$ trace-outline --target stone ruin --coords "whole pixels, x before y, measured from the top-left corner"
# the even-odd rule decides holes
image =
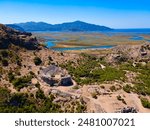
[[[73,84],[73,82],[71,77],[66,70],[59,67],[55,65],[51,65],[46,68],[41,69],[40,74],[40,76],[43,81],[51,86],[57,86],[55,87],[60,86],[72,86]]]

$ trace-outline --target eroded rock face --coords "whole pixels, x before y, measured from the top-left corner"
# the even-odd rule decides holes
[[[12,44],[23,47],[30,50],[33,50],[38,48],[38,42],[35,36],[34,38],[31,33],[21,32],[18,31],[11,28],[7,27],[4,25],[0,24],[0,49],[6,49]]]

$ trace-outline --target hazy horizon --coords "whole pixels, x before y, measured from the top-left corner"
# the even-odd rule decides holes
[[[39,22],[44,22],[52,24],[57,24],[76,21],[78,20],[89,23],[98,25],[105,26],[116,29],[127,29],[150,28],[150,18],[149,20],[150,12],[150,1],[148,0],[136,1],[138,0],[114,0],[116,1],[108,0],[104,0],[106,1],[100,0],[89,0],[83,1],[85,0],[68,0],[70,1],[62,0],[57,0],[53,1],[45,0],[25,0],[27,1],[21,0],[0,0],[0,23],[7,24],[30,22],[30,21]]]

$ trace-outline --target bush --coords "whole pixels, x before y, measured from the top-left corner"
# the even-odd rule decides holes
[[[97,99],[97,93],[93,93],[91,94],[92,98]]]
[[[16,60],[16,64],[19,66],[22,66],[21,60]]]
[[[86,108],[85,104],[84,104],[77,102],[76,112],[79,113],[83,113],[86,109]]]
[[[35,84],[35,88],[36,87],[40,89],[40,85],[39,82]]]
[[[5,103],[6,103],[8,99],[7,100],[8,96],[9,98],[10,92],[8,89],[0,87],[0,105],[5,105]]]
[[[144,108],[150,108],[150,101],[149,103],[148,99],[144,98],[141,98],[141,102]]]
[[[2,59],[2,65],[4,66],[8,66],[9,64],[7,59]]]
[[[36,91],[36,98],[43,99],[45,99],[46,98],[44,93],[41,89],[38,89],[37,93]]]
[[[8,103],[9,103],[10,106],[22,107],[24,104],[25,106],[25,104],[27,100],[27,95],[20,93],[16,94],[12,94],[10,99]]]
[[[110,89],[112,92],[116,91],[117,90],[115,86],[111,86]]]
[[[121,101],[122,99],[122,98],[119,94],[117,97],[117,100]]]
[[[30,71],[29,74],[34,77],[35,75],[36,74],[32,71]]]
[[[122,101],[122,103],[126,105],[127,104],[123,98],[119,95],[117,96],[117,100]]]
[[[14,86],[17,90],[20,90],[21,88],[28,87],[28,86],[31,82],[32,76],[28,75],[30,76],[24,76],[19,78],[15,78],[12,82]]]
[[[124,86],[123,89],[125,92],[130,93],[132,88],[131,86],[127,84],[127,85]]]
[[[4,50],[2,51],[1,52],[2,57],[6,58],[7,56],[8,58],[8,51]]]
[[[39,57],[35,57],[34,60],[35,65],[37,65],[37,66],[41,64],[42,62],[42,61]]]
[[[14,74],[11,72],[8,73],[8,78],[11,83],[15,78]]]
[[[100,86],[100,88],[105,89],[105,86],[101,85],[103,86]]]
[[[48,57],[49,61],[53,61],[53,58],[50,56]]]
[[[76,90],[80,88],[79,86],[75,86],[72,88]]]

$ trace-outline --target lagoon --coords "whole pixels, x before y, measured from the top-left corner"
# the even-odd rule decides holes
[[[76,47],[62,48],[53,48],[53,50],[60,51],[66,51],[75,50],[79,50],[92,49],[109,49],[115,47],[112,45],[108,45],[106,46],[95,46],[81,47]]]
[[[56,46],[56,44],[50,41],[46,42],[46,44],[47,48],[51,48],[55,46]]]
[[[100,46],[88,46],[84,47],[86,46],[82,47],[74,47],[60,48],[53,48],[57,45],[51,41],[50,41],[46,42],[46,44],[47,48],[57,51],[63,51],[74,50],[78,50],[91,49],[109,49],[113,47],[114,47],[114,45]]]

